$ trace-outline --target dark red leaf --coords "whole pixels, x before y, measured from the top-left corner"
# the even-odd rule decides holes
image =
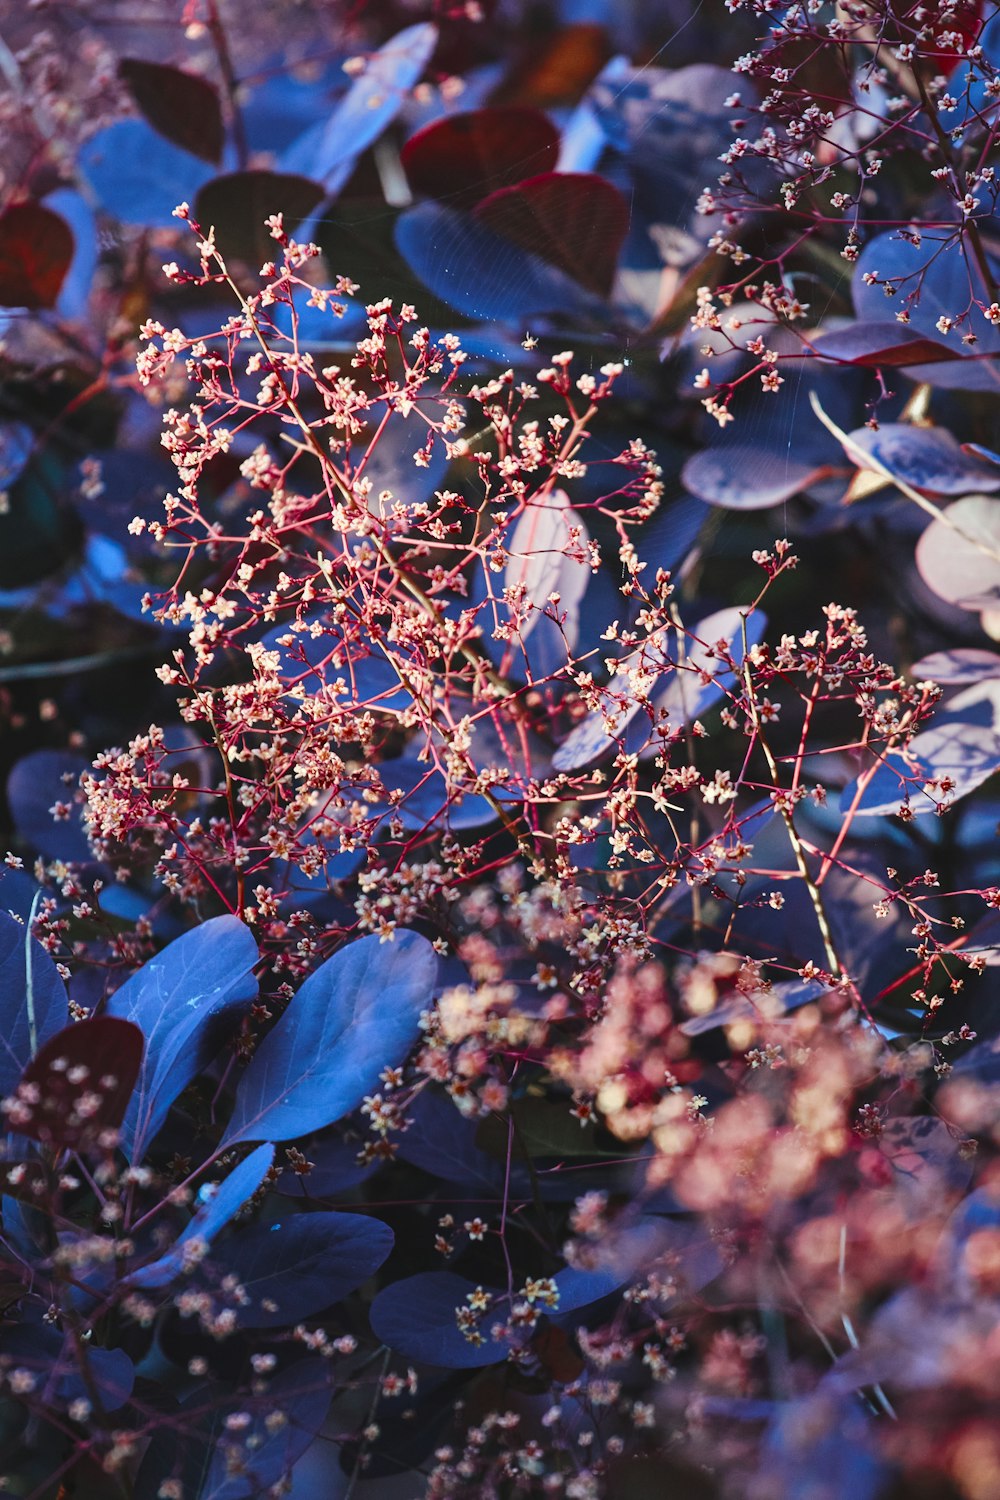
[[[224,141],[224,128],[218,92],[207,80],[172,66],[127,57],[119,62],[119,75],[126,84],[143,116],[159,134],[198,157],[214,164],[220,160]]]
[[[474,210],[475,217],[495,232],[567,273],[579,284],[603,297],[609,294],[613,282],[619,253],[628,229],[628,207],[622,194],[607,180],[595,174],[550,172],[527,179],[512,187],[499,190],[483,200]]]
[[[895,322],[858,322],[841,329],[818,336],[813,343],[814,352],[822,357],[865,367],[900,367],[960,359],[962,355],[943,344]]]
[[[469,208],[494,191],[517,184],[525,178],[555,170],[559,152],[559,134],[544,112],[529,108],[499,107],[479,109],[436,121],[415,134],[402,149],[401,159],[414,192],[443,200],[456,207]]]
[[[71,229],[62,217],[39,203],[31,201],[9,207],[0,216],[0,305],[35,310],[53,307],[74,254],[74,239]]]
[[[43,1045],[25,1069],[14,1095],[3,1104],[9,1128],[39,1141],[66,1149],[79,1149],[94,1145],[105,1131],[117,1131],[121,1125],[139,1073],[144,1047],[142,1031],[130,1022],[115,1017],[101,1016],[66,1026]]]
[[[240,258],[256,268],[277,254],[277,247],[265,225],[268,216],[282,213],[286,230],[293,231],[324,197],[323,187],[307,178],[263,170],[246,170],[215,177],[199,190],[194,203],[194,217],[206,231],[214,225],[218,245],[224,257]]]

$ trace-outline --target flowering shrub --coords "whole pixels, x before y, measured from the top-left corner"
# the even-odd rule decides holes
[[[534,59],[514,56],[518,14],[346,15],[334,70],[311,48],[305,7],[272,70],[216,4],[186,6],[187,67],[134,56],[92,16],[86,43],[119,118],[94,120],[55,32],[9,60],[6,72],[39,103],[10,112],[12,199],[0,219],[0,292],[9,307],[3,452],[17,537],[5,607],[10,729],[31,713],[51,730],[13,769],[0,969],[4,980],[0,1474],[18,1495],[230,1500],[284,1493],[619,1496],[629,1490],[727,1497],[990,1497],[997,1492],[997,883],[999,456],[990,449],[996,347],[992,166],[1000,46],[994,7],[728,5],[733,79],[697,8],[681,8],[689,53],[646,61],[642,21],[614,13],[595,26],[549,21]],[[142,687],[85,710],[75,684],[142,660]]]

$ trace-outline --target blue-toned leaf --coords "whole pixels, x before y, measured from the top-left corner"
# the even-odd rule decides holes
[[[92,860],[93,856],[81,819],[81,806],[75,800],[80,774],[90,766],[85,757],[70,751],[42,749],[30,753],[17,762],[7,780],[8,803],[18,836],[46,859],[85,862]],[[52,814],[53,807],[69,810],[67,816]]]
[[[737,667],[742,663],[745,650],[759,643],[766,627],[766,617],[758,610],[746,618],[738,608],[729,608],[711,615],[692,628],[685,639],[683,655],[676,658],[677,665],[664,690],[653,697],[654,712],[666,714],[673,725],[688,724],[702,716],[723,697],[734,681],[733,673],[724,665],[723,656],[730,656]]]
[[[400,683],[399,674],[388,658],[381,654],[375,642],[370,642],[371,654],[362,656],[360,643],[345,649],[341,633],[324,618],[314,620],[306,619],[301,630],[294,629],[292,623],[276,627],[265,635],[261,644],[279,655],[278,669],[287,688],[314,696],[323,693],[342,702],[346,701],[388,711],[400,711],[412,705],[411,695]],[[332,691],[338,682],[343,684],[342,690]]]
[[[238,1308],[238,1321],[245,1328],[284,1327],[315,1315],[356,1289],[381,1266],[393,1248],[393,1233],[387,1224],[359,1213],[322,1212],[292,1215],[276,1223],[251,1227],[230,1237],[212,1261],[212,1270],[219,1275],[235,1276],[250,1300]]]
[[[326,1134],[315,1142],[307,1142],[302,1148],[313,1167],[307,1174],[298,1174],[286,1163],[275,1185],[276,1191],[288,1197],[321,1203],[328,1199],[341,1200],[355,1191],[378,1170],[381,1163],[376,1160],[362,1165],[358,1160],[361,1141]]]
[[[1000,679],[983,680],[960,693],[935,715],[930,727],[915,736],[905,757],[899,752],[889,753],[867,785],[856,807],[859,813],[878,815],[894,814],[907,798],[914,815],[934,812],[942,802],[959,800],[987,780],[1000,765]],[[844,788],[841,798],[842,811],[853,805],[858,785],[857,779]],[[927,783],[947,777],[950,786],[927,788]]]
[[[389,943],[371,935],[348,945],[311,974],[255,1053],[238,1089],[226,1142],[267,1138],[295,1140],[333,1123],[358,1106],[365,1095],[376,1087],[381,1070],[402,1061],[419,1034],[419,1014],[430,1005],[437,972],[437,958],[429,941],[413,931],[400,930]]]
[[[181,201],[193,202],[198,191],[212,176],[212,168],[195,156],[163,138],[145,120],[119,120],[97,132],[81,148],[78,161],[80,170],[96,197],[102,211],[125,223],[156,227],[177,227],[172,211]]]
[[[478,1368],[505,1360],[510,1344],[491,1340],[491,1323],[504,1320],[487,1310],[481,1321],[483,1344],[471,1343],[457,1325],[456,1310],[466,1304],[468,1296],[476,1290],[476,1283],[449,1271],[431,1271],[403,1278],[380,1291],[372,1303],[370,1320],[373,1331],[384,1344],[410,1359],[447,1368]],[[499,1298],[501,1294],[495,1288],[484,1288],[490,1295]]]
[[[210,1464],[197,1500],[257,1500],[262,1495],[276,1493],[275,1488],[312,1444],[326,1418],[332,1399],[329,1368],[320,1360],[304,1360],[269,1379],[267,1399],[254,1405],[252,1424],[236,1432],[222,1429],[210,1446]],[[283,1425],[275,1425],[271,1419],[277,1410],[288,1418]]]
[[[942,495],[967,495],[971,492],[1000,490],[1000,473],[966,454],[949,430],[939,427],[927,428],[901,423],[883,423],[875,430],[865,427],[859,428],[849,434],[852,446],[868,454],[895,477],[919,490]],[[856,462],[855,454],[849,451],[849,457]]]
[[[146,1037],[146,1049],[138,1084],[123,1125],[122,1146],[131,1161],[139,1159],[162,1125],[173,1102],[209,1060],[219,1041],[212,1026],[227,1012],[250,1001],[257,994],[257,982],[251,971],[258,960],[257,944],[248,928],[234,916],[220,916],[183,935],[144,965],[110,999],[106,1013],[132,1021]]]
[[[823,1392],[779,1405],[769,1426],[760,1461],[759,1479],[783,1500],[818,1500],[821,1495],[855,1500],[875,1500],[883,1494],[891,1471],[877,1452],[875,1438],[854,1393],[844,1393],[837,1402]]]
[[[134,1386],[134,1367],[125,1351],[91,1347],[87,1349],[87,1380],[82,1373],[75,1340],[67,1333],[63,1335],[53,1328],[25,1320],[17,1325],[5,1324],[0,1328],[0,1355],[37,1373],[39,1389],[44,1389],[48,1398],[63,1407],[81,1398],[91,1398],[95,1388],[103,1406],[107,1411],[116,1411],[128,1400]]]
[[[148,1289],[163,1288],[185,1273],[185,1247],[195,1240],[210,1244],[229,1223],[260,1185],[272,1165],[275,1147],[266,1141],[234,1168],[196,1212],[171,1249],[154,1261],[132,1273],[128,1279],[130,1285]]]
[[[971,308],[969,320],[958,325],[949,336],[961,358],[948,362],[935,362],[907,368],[909,378],[948,389],[997,390],[1000,380],[996,357],[1000,352],[1000,330],[983,318],[975,305],[989,306],[993,298],[973,257],[967,257],[959,243],[941,244],[948,230],[938,233],[924,231],[920,246],[887,233],[876,236],[864,245],[854,271],[852,290],[856,314],[862,322],[884,322],[887,302],[882,284],[866,284],[866,274],[899,285],[890,305],[893,311],[907,310],[910,330],[936,341],[940,336],[936,325],[941,316],[953,320]],[[962,332],[972,330],[978,341],[969,352],[959,341]]]
[[[327,121],[306,131],[289,148],[282,160],[282,169],[316,178],[332,194],[344,183],[347,170],[359,154],[376,140],[399,112],[408,93],[419,80],[437,45],[438,29],[434,23],[424,21],[403,29],[382,46],[369,60],[363,73],[355,79]]]
[[[429,201],[405,212],[396,222],[396,246],[413,271],[435,295],[461,313],[482,320],[524,325],[526,319],[545,313],[558,313],[585,319],[607,317],[605,304],[555,267],[509,242],[467,214]]]
[[[747,646],[755,645],[762,637],[767,622],[759,610],[747,617],[736,607],[706,617],[685,634],[682,648],[665,638],[642,658],[637,651],[622,664],[627,670],[612,680],[612,693],[628,696],[624,707],[620,707],[609,697],[609,711],[614,731],[609,730],[605,709],[592,710],[573,730],[552,758],[553,769],[570,773],[594,762],[620,740],[629,754],[658,753],[658,741],[652,738],[652,719],[626,681],[629,660],[641,669],[647,682],[645,693],[654,715],[666,714],[673,727],[694,721],[724,696],[734,678],[717,646],[722,641],[737,667],[744,655],[744,632]]]
[[[73,256],[63,281],[55,306],[59,316],[68,319],[83,319],[86,313],[90,291],[98,261],[100,248],[94,212],[81,194],[70,188],[60,188],[45,197],[44,206],[56,212],[71,227],[74,243]]]
[[[28,937],[28,928],[6,912],[0,910],[0,1001],[3,1007],[3,1024],[0,1028],[0,1097],[11,1095],[31,1058],[41,1045],[66,1025],[68,1018],[68,1001],[65,987],[52,960],[36,940]]]
[[[910,670],[910,675],[917,680],[932,680],[944,686],[971,683],[990,678],[1000,677],[1000,654],[976,648],[959,648],[935,652],[916,662]]]
[[[711,504],[734,510],[751,510],[764,509],[784,503],[832,473],[830,464],[797,455],[790,446],[785,452],[751,445],[721,443],[697,453],[685,463],[682,475],[684,483],[697,497]]]
[[[1000,601],[1000,500],[985,496],[969,495],[947,507],[944,520],[934,519],[920,537],[916,550],[917,567],[923,580],[935,594],[965,609],[994,610]]]

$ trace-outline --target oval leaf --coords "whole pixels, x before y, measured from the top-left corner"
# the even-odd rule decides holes
[[[237,257],[256,268],[272,257],[276,246],[264,221],[271,215],[283,214],[286,230],[293,231],[323,199],[323,187],[305,177],[262,170],[244,170],[215,177],[199,189],[194,204],[194,217],[205,230],[214,227],[220,250],[224,257]]]
[[[224,130],[218,92],[207,80],[172,66],[135,58],[124,58],[119,63],[119,74],[145,118],[158,133],[184,150],[217,165],[222,153]]]
[[[477,1290],[476,1284],[452,1272],[432,1271],[403,1278],[380,1291],[372,1303],[370,1320],[373,1331],[384,1344],[413,1360],[452,1369],[477,1368],[505,1360],[510,1346],[506,1341],[496,1342],[490,1336],[491,1314],[487,1311],[482,1320],[483,1343],[470,1342],[459,1327],[456,1318],[457,1310],[466,1305],[468,1296]],[[501,1294],[496,1288],[484,1288],[489,1295],[499,1298]]]
[[[74,240],[70,227],[59,214],[37,202],[30,201],[8,207],[0,216],[0,306],[23,307],[33,311],[53,307],[57,301],[62,284],[73,258]]]
[[[460,113],[431,123],[411,138],[402,149],[401,159],[413,192],[448,202],[455,207],[470,208],[493,191],[512,186],[525,178],[554,170],[559,156],[559,132],[541,110],[522,107],[493,107]]]
[[[303,133],[284,156],[282,163],[286,170],[306,173],[322,182],[328,192],[336,192],[346,178],[345,168],[382,134],[401,109],[407,95],[421,77],[437,45],[438,29],[434,22],[419,22],[397,33],[370,58],[363,72],[355,79],[326,122]]]
[[[8,913],[0,910],[0,994],[4,1007],[4,1019],[0,1034],[0,1097],[11,1094],[34,1053],[68,1022],[68,1001],[65,987],[52,960],[36,940],[29,937],[27,927]]]
[[[958,351],[907,326],[893,321],[855,322],[846,327],[820,335],[813,340],[813,350],[821,357],[843,363],[875,368],[887,368],[954,360],[962,357]]]
[[[196,1241],[210,1244],[256,1191],[269,1171],[274,1157],[274,1145],[268,1142],[259,1146],[230,1172],[208,1200],[198,1210],[171,1249],[151,1263],[132,1273],[128,1280],[130,1285],[151,1289],[166,1286],[183,1274],[189,1265],[187,1246]]]
[[[942,495],[964,495],[974,490],[989,491],[1000,489],[1000,473],[964,453],[954,436],[944,428],[922,428],[903,423],[884,423],[876,431],[863,426],[848,434],[852,447],[868,454],[897,478],[919,490]],[[848,456],[857,463],[857,456],[848,449]]]
[[[219,1274],[236,1277],[250,1301],[239,1306],[238,1321],[245,1328],[284,1327],[323,1311],[361,1285],[382,1265],[393,1248],[394,1236],[388,1225],[359,1213],[321,1212],[296,1215],[277,1223],[249,1228],[229,1238],[213,1264]]]
[[[525,252],[472,216],[436,203],[423,203],[401,215],[396,224],[395,235],[398,249],[410,267],[431,292],[459,312],[475,318],[523,325],[526,319],[544,313],[560,313],[580,317],[607,315],[602,301],[585,292],[583,285],[537,255]]]
[[[910,674],[917,680],[928,679],[943,685],[966,684],[1000,676],[1000,654],[975,648],[960,648],[935,652],[914,663]]]
[[[947,507],[944,513],[946,520],[933,520],[917,542],[916,561],[921,577],[932,591],[948,602],[967,609],[995,609],[1000,598],[1000,561],[983,551],[982,546],[1000,555],[1000,501],[982,496],[968,496]]]
[[[146,1049],[136,1091],[125,1119],[121,1143],[130,1160],[140,1159],[164,1121],[172,1103],[210,1059],[218,1044],[214,1025],[232,1009],[246,1004],[256,995],[258,986],[252,970],[258,959],[257,945],[249,929],[235,916],[214,917],[172,943],[123,984],[108,1003],[107,1014],[132,1021],[146,1038]]]
[[[711,504],[734,510],[766,509],[791,499],[831,473],[831,466],[804,458],[796,458],[790,446],[784,453],[750,445],[722,444],[706,449],[689,459],[682,470],[682,480],[693,494]]]
[[[99,131],[84,144],[79,153],[78,165],[104,212],[125,223],[177,229],[173,209],[183,201],[193,201],[198,190],[212,173],[204,161],[166,140],[143,119],[119,120]]]
[[[476,219],[495,233],[559,269],[600,298],[610,294],[621,249],[628,231],[629,213],[626,200],[614,185],[596,174],[547,172],[525,180],[513,187],[500,189],[479,203],[474,212]]]
[[[7,1123],[20,1134],[65,1150],[85,1150],[95,1146],[104,1132],[119,1130],[138,1075],[143,1049],[142,1032],[129,1022],[107,1016],[99,1016],[67,1026],[48,1039],[25,1069],[13,1099],[6,1102]]]
[[[979,682],[953,698],[945,709],[937,713],[930,727],[914,737],[905,758],[900,752],[888,754],[864,790],[856,809],[859,813],[884,815],[897,813],[901,804],[908,799],[913,814],[934,813],[942,802],[958,801],[986,781],[1000,765],[1000,679]],[[856,779],[841,794],[842,811],[853,805],[858,783]],[[945,785],[927,785],[945,778]]]
[[[233,1116],[225,1142],[271,1137],[281,1140],[295,1140],[338,1120],[360,1104],[365,1094],[376,1087],[381,1070],[403,1059],[418,1035],[420,1014],[430,1003],[437,972],[437,958],[429,941],[418,933],[402,930],[387,944],[373,934],[347,946],[311,974],[255,1053],[237,1091]]]

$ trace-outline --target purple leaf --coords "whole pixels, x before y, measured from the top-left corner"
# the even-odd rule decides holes
[[[419,1034],[420,1013],[430,1005],[437,972],[437,958],[428,940],[415,932],[399,929],[388,943],[373,934],[348,945],[311,974],[256,1051],[240,1083],[225,1143],[271,1137],[280,1140],[298,1139],[333,1123],[358,1106],[366,1094],[376,1088],[381,1070],[402,1061]]]
[[[383,45],[369,60],[362,74],[354,80],[328,120],[306,131],[291,146],[281,162],[284,170],[308,175],[321,182],[328,193],[336,192],[342,185],[354,160],[382,134],[403,107],[407,94],[420,79],[438,43],[438,26],[424,21],[403,29]]]
[[[944,428],[924,428],[902,423],[884,423],[876,431],[866,427],[859,428],[849,434],[853,446],[868,454],[897,478],[919,490],[942,495],[966,495],[973,491],[991,491],[1000,489],[1000,473],[966,455],[952,434]],[[857,461],[855,455],[849,452],[852,461]]]
[[[248,1328],[286,1327],[321,1312],[356,1289],[381,1266],[393,1248],[392,1230],[381,1221],[356,1213],[322,1212],[293,1215],[277,1223],[251,1227],[230,1237],[212,1261],[213,1273],[235,1277],[250,1299],[238,1309],[239,1325]]]
[[[916,680],[932,680],[944,686],[971,683],[1000,676],[1000,654],[976,648],[960,648],[935,652],[914,663],[909,674]]]
[[[683,482],[692,493],[708,503],[736,510],[766,509],[791,499],[834,472],[829,464],[795,457],[790,447],[784,452],[751,445],[721,444],[703,450],[685,463],[682,473]]]
[[[39,310],[54,307],[73,257],[74,239],[70,227],[59,214],[37,202],[29,201],[10,206],[0,213],[0,306]]]
[[[892,321],[855,322],[846,327],[822,334],[813,339],[813,348],[816,354],[824,358],[866,367],[881,368],[899,367],[960,359],[961,355],[957,349],[937,340],[925,336],[911,327]]]
[[[607,317],[606,305],[555,265],[514,245],[471,215],[427,201],[402,214],[395,225],[396,246],[412,270],[436,296],[461,313],[482,320],[514,324],[523,329],[526,319],[549,312],[585,319]]]
[[[137,1090],[126,1116],[122,1144],[129,1160],[141,1160],[146,1148],[161,1127],[174,1100],[207,1063],[218,1044],[214,1024],[256,997],[258,985],[252,971],[258,960],[257,945],[249,929],[237,917],[225,915],[209,920],[182,936],[149,961],[110,997],[106,1014],[125,1018],[138,1026],[147,1042]]]
[[[965,609],[992,610],[1000,600],[1000,500],[972,495],[955,502],[944,511],[947,520],[934,519],[920,537],[916,550],[916,563],[921,576],[930,589],[942,598]],[[987,548],[996,555],[990,557],[981,548]]]
[[[215,177],[200,186],[194,199],[193,216],[206,232],[215,228],[220,253],[227,258],[238,257],[256,269],[275,255],[276,245],[265,222],[270,215],[283,214],[286,231],[294,231],[317,206],[324,195],[319,183],[302,176],[259,169],[238,171]]]
[[[984,783],[1000,765],[1000,679],[990,679],[972,686],[951,699],[946,708],[937,713],[929,728],[914,736],[906,756],[899,752],[888,753],[864,790],[856,811],[872,815],[894,814],[907,799],[914,814],[933,813],[943,801],[957,801]],[[841,809],[846,811],[852,804],[858,784],[856,779],[845,788],[841,796]],[[928,787],[929,782],[946,777],[948,785]]]
[[[192,1252],[185,1249],[197,1242],[209,1245],[226,1226],[261,1185],[273,1162],[275,1147],[268,1142],[257,1147],[252,1153],[236,1166],[195,1213],[187,1227],[168,1251],[152,1262],[132,1273],[128,1279],[130,1285],[148,1289],[165,1287],[185,1273]],[[194,1259],[202,1258],[199,1252]]]
[[[475,219],[501,237],[560,270],[598,297],[606,298],[611,291],[620,252],[628,230],[629,206],[618,188],[597,174],[548,172],[522,181],[512,187],[502,188],[481,201],[474,210]]]

